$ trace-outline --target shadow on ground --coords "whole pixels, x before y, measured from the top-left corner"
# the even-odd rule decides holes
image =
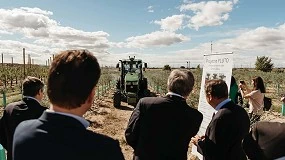
[[[127,110],[131,111],[135,108],[132,106],[126,105],[128,106],[124,105],[122,105],[119,107],[116,108],[122,110]]]
[[[132,111],[135,107],[137,105],[133,106],[125,104],[122,105],[122,103],[120,107],[117,107],[117,109],[122,110],[127,110]],[[153,92],[151,92],[148,94],[150,95],[146,97],[157,97],[157,94]]]

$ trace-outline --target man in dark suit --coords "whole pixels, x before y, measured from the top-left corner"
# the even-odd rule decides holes
[[[101,74],[100,67],[95,56],[87,50],[67,50],[58,54],[53,61],[49,70],[47,89],[47,93],[51,104],[50,110],[45,111],[39,119],[26,121],[20,124],[17,128],[14,135],[13,154],[15,160],[87,160],[91,159],[102,160],[124,160],[118,141],[106,136],[92,132],[86,129],[89,125],[89,122],[82,117],[90,108],[93,102],[97,83]]]
[[[198,150],[203,156],[205,160],[246,160],[246,156],[242,148],[242,142],[243,138],[247,135],[249,131],[250,123],[249,118],[245,110],[241,107],[233,103],[228,97],[228,88],[226,84],[223,80],[211,80],[206,82],[205,87],[205,91],[207,102],[215,109],[215,113],[211,121],[206,130],[205,136],[197,136],[193,137],[191,141],[196,145]]]
[[[12,160],[12,152],[13,136],[16,128],[19,123],[26,120],[35,119],[39,118],[42,114],[47,108],[42,106],[41,107],[40,101],[42,100],[43,96],[43,89],[44,85],[42,81],[39,79],[35,77],[27,77],[23,82],[23,97],[21,101],[12,103],[8,105],[7,106],[4,111],[3,115],[0,121],[0,142],[7,151],[7,158],[8,160]]]
[[[131,116],[125,133],[126,141],[134,150],[134,160],[164,160],[168,159],[175,160],[186,160],[188,147],[192,136],[194,136],[198,131],[203,117],[201,113],[195,109],[186,104],[186,100],[193,88],[194,82],[193,74],[188,70],[173,70],[170,74],[167,84],[168,88],[168,94],[164,97],[150,97],[142,98],[138,103]]]
[[[285,159],[285,123],[273,122],[267,122],[263,121],[265,122],[258,122],[254,124],[252,128],[250,133],[246,136],[243,142],[243,148],[249,159],[254,160],[270,160],[279,158],[283,157],[283,160]]]

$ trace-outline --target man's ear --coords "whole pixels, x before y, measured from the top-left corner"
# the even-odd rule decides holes
[[[39,89],[35,96],[40,96],[41,89]]]
[[[212,95],[210,94],[209,93],[208,97],[211,102],[213,99]]]
[[[41,95],[39,94],[42,92],[43,94],[43,89],[40,89],[37,94]]]
[[[87,100],[88,103],[93,103],[95,95],[96,87],[94,87],[88,97]]]

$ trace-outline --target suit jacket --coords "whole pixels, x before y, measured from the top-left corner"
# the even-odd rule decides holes
[[[7,106],[4,111],[3,115],[0,121],[0,142],[8,152],[7,154],[8,160],[12,160],[12,148],[13,138],[14,132],[18,124],[25,120],[36,119],[40,117],[42,115],[43,111],[47,109],[47,108],[40,105],[36,100],[26,97],[24,97],[21,101],[12,103],[8,105]]]
[[[169,96],[163,97],[149,97],[143,98],[139,101],[130,118],[127,128],[125,132],[125,136],[128,144],[134,149],[134,159],[137,160],[186,160],[189,143],[192,137],[196,135],[198,131],[203,118],[202,114],[198,110],[194,109],[187,105],[186,101],[182,98],[177,96]]]
[[[20,124],[17,128],[14,135],[13,152],[14,160],[90,160],[94,159],[99,160],[123,160],[124,158],[119,145],[118,141],[112,139],[112,138],[99,134],[93,132],[86,129],[82,123],[75,118],[55,113],[48,112],[44,112],[39,119],[26,121]]]
[[[206,129],[205,138],[203,141],[199,141],[197,148],[199,153],[203,154],[205,160],[246,160],[246,156],[242,148],[242,142],[243,138],[247,135],[249,131],[250,123],[248,115],[246,111],[241,107],[236,105],[231,101],[222,106],[221,108],[214,116]]]
[[[285,156],[285,123],[273,122],[257,122],[252,128],[251,132],[246,136],[243,142],[244,151],[245,151],[248,156],[249,159],[254,160],[267,160],[279,158]]]

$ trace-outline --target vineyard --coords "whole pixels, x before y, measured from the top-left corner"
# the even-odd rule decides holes
[[[0,102],[0,107],[4,106],[4,101],[6,101],[5,105],[6,104],[16,101],[20,100],[22,97],[22,90],[21,86],[25,76],[32,76],[37,77],[43,81],[45,84],[48,72],[48,66],[32,65],[27,65],[29,66],[25,68],[25,74],[23,68],[24,68],[22,64],[3,64],[0,68]],[[118,71],[113,69],[106,68],[102,68],[102,74],[100,78],[97,86],[96,97],[98,98],[106,93],[115,83],[116,76],[118,75]],[[50,105],[46,96],[43,101],[43,104],[46,106]],[[3,99],[5,98],[6,100]]]
[[[240,80],[244,80],[250,87],[251,83],[251,79],[256,76],[260,76],[263,78],[266,88],[266,96],[272,98],[273,104],[273,105],[272,109],[278,112],[280,112],[281,108],[281,101],[280,103],[281,94],[285,94],[285,81],[283,72],[266,72],[256,71],[253,69],[233,69],[233,75],[238,83]],[[150,69],[152,70],[147,70],[145,74],[148,78],[149,82],[149,84],[157,94],[163,95],[167,93],[167,79],[170,72],[171,71],[164,71],[161,69]],[[202,69],[191,69],[191,70],[194,75],[195,79],[195,83],[194,88],[189,97],[187,100],[188,104],[196,108],[198,106],[202,74]]]
[[[2,83],[0,85],[1,89],[1,93],[5,92],[7,99],[7,103],[21,99],[21,83],[26,75],[34,76],[39,78],[45,82],[46,80],[48,70],[48,66],[32,65],[26,65],[25,72],[24,72],[23,65],[19,64],[3,64],[0,68],[0,79]],[[272,109],[279,112],[281,108],[280,96],[285,93],[285,82],[283,72],[264,72],[256,71],[253,69],[233,69],[233,76],[236,78],[237,82],[241,80],[246,81],[248,85],[250,85],[251,79],[255,76],[261,76],[263,79],[266,86],[266,96],[270,97],[273,101],[273,105]],[[161,69],[147,69],[144,75],[148,78],[148,83],[149,87],[151,87],[153,91],[160,95],[163,95],[167,93],[167,79],[170,71],[165,71]],[[97,91],[96,96],[99,97],[107,92],[115,83],[116,78],[119,74],[118,70],[113,68],[109,68],[105,67],[107,68],[102,68],[102,74],[97,87]],[[191,94],[187,100],[188,104],[194,107],[198,107],[200,89],[202,74],[202,69],[190,69],[194,75],[195,79],[195,83],[194,88]],[[0,106],[3,106],[3,93],[0,96]]]

